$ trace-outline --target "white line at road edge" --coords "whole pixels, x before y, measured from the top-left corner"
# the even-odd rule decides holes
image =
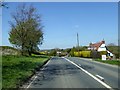
[[[105,83],[100,80],[96,77],[84,69],[73,62],[68,59],[64,57],[63,58],[65,59],[69,62],[71,63],[80,69],[87,74],[100,83],[107,88],[110,88],[108,89],[113,90],[112,87],[111,87]]]
[[[29,88],[31,85],[35,80],[38,76],[35,76],[33,80],[32,79],[32,83],[31,81],[30,84],[25,88]],[[44,65],[45,66],[47,66],[50,61],[53,57]],[[40,70],[44,70],[44,67],[43,68]]]

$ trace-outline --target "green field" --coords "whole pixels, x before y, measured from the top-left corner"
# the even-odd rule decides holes
[[[40,67],[47,61],[49,57],[45,56],[34,56],[30,57],[20,56],[2,56],[2,88],[17,88],[23,83],[28,80],[28,78],[34,74],[35,70],[36,70]]]
[[[120,66],[120,61],[116,60],[104,60],[106,61],[99,59],[95,59],[95,61],[96,61],[109,64],[116,65]]]

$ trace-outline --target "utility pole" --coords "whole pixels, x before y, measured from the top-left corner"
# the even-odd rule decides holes
[[[78,54],[78,58],[80,54],[79,53],[79,36],[77,32],[77,44]]]
[[[77,32],[77,47],[79,47],[79,36]]]

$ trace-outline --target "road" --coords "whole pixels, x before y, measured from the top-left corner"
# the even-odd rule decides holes
[[[118,80],[120,80],[120,78],[117,76],[120,75],[120,72],[118,72],[118,66],[108,65],[100,63],[98,63],[94,61],[87,59],[89,60],[83,59],[82,59],[75,57],[70,57],[72,58],[67,58],[69,59],[75,63],[76,63],[89,72],[94,75],[99,75],[103,77],[104,78],[104,82],[109,85],[113,88],[118,88]]]
[[[108,87],[117,88],[118,86],[118,74],[117,70],[119,70],[115,67],[113,67],[97,63],[90,61],[72,57],[66,58],[68,59],[59,57],[54,57],[38,72],[37,72],[36,76],[27,83],[24,87],[29,88],[107,88],[108,85]],[[96,74],[103,76],[105,79],[105,81],[104,82],[95,77]]]

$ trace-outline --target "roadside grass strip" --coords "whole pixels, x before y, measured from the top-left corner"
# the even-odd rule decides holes
[[[93,59],[93,61],[101,62],[104,63],[114,65],[116,65],[120,66],[120,60],[105,60],[97,59]]]
[[[113,88],[102,81],[87,71],[81,67],[79,66],[75,63],[68,59],[64,57],[63,58],[77,67],[90,76],[101,84],[107,88],[111,90],[115,90]]]
[[[2,87],[3,89],[8,88],[19,88],[24,82],[28,82],[26,81],[30,79],[29,78],[34,75],[36,71],[40,69],[40,66],[41,68],[46,61],[47,63],[47,61],[49,57],[45,56],[43,57],[39,56],[35,57],[37,56],[32,57],[34,56],[29,57],[21,56],[2,56]]]

